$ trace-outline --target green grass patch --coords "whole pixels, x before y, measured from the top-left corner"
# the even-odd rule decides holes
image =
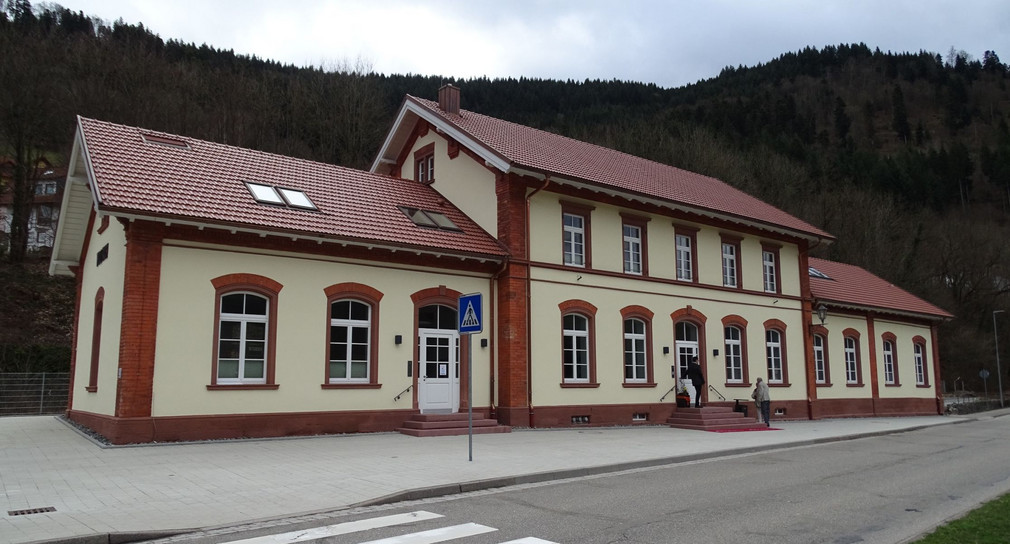
[[[1010,542],[1010,493],[990,502],[970,512],[965,516],[940,527],[934,532],[918,541],[914,544],[1005,544]]]

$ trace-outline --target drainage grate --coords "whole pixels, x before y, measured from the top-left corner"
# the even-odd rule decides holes
[[[52,512],[56,511],[55,507],[48,506],[48,507],[8,511],[7,514],[10,516],[17,516],[34,514]]]

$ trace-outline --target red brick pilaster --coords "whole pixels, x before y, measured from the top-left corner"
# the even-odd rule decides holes
[[[116,417],[147,417],[151,415],[151,409],[158,311],[163,234],[161,225],[145,222],[126,222],[126,262],[125,266],[119,368],[121,374],[117,383],[117,397],[115,413]]]
[[[530,420],[529,383],[529,331],[528,324],[529,286],[528,281],[529,267],[527,257],[526,239],[527,233],[526,185],[522,178],[512,175],[499,174],[496,180],[498,238],[510,251],[512,259],[503,273],[499,276],[497,284],[497,335],[496,342],[498,361],[498,404],[497,413],[500,423],[516,426],[533,426]]]
[[[817,398],[816,375],[813,348],[812,322],[813,318],[812,295],[810,287],[809,264],[809,249],[802,242],[799,246],[799,271],[801,299],[801,319],[804,326],[802,332],[804,355],[804,372],[807,397],[807,417],[815,420],[814,405]]]

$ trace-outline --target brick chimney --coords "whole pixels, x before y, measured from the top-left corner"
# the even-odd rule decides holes
[[[438,90],[438,100],[440,109],[447,113],[454,114],[459,114],[460,110],[460,89],[450,84],[445,84]]]

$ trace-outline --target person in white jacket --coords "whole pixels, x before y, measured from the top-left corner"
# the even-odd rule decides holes
[[[756,386],[752,396],[759,408],[760,417],[770,428],[770,396],[768,387],[761,377],[758,377],[756,381]]]

